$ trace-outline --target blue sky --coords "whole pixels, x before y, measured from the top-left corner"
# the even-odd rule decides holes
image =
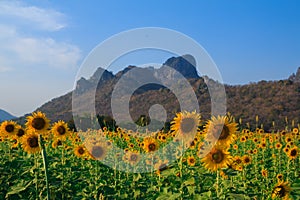
[[[30,0],[28,1],[0,1],[0,89],[1,93],[0,108],[18,116],[31,112],[49,100],[72,90],[77,72],[82,61],[96,45],[115,34],[134,28],[147,27],[161,27],[176,30],[192,38],[205,48],[217,65],[225,83],[232,84],[242,84],[264,80],[275,80],[287,78],[291,74],[300,66],[300,1],[258,1],[254,0],[238,1],[160,1],[156,0],[150,1],[49,1]],[[168,56],[163,54],[152,59],[156,62],[163,63]],[[124,65],[133,64],[139,64],[139,60],[134,63],[124,63]]]

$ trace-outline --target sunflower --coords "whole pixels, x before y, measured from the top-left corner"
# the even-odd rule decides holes
[[[238,150],[238,146],[239,145],[235,144],[233,145],[233,149]]]
[[[17,148],[19,144],[19,140],[18,140],[17,136],[13,136],[15,137],[12,137],[11,142],[12,143],[11,147],[12,149]]]
[[[298,154],[298,147],[296,146],[292,147],[294,148],[289,149],[288,153],[287,154],[290,160],[291,158],[292,160],[297,158]]]
[[[62,140],[58,139],[56,139],[52,142],[52,146],[51,144],[52,148],[56,149],[54,148],[57,148],[58,146],[62,146],[63,144]]]
[[[244,142],[243,143],[247,141],[247,140],[246,136],[242,136],[240,139],[240,142]]]
[[[253,142],[256,143],[258,142],[258,138],[253,138]]]
[[[280,133],[281,137],[282,136],[286,135],[286,130],[282,130]]]
[[[27,129],[31,129],[35,130],[38,134],[42,134],[46,133],[48,128],[49,128],[49,121],[44,113],[40,112],[33,113],[32,116],[28,116],[27,119],[26,125]]]
[[[258,150],[257,149],[253,149],[253,154],[257,154],[258,152]]]
[[[290,186],[289,188],[289,183],[287,182],[281,182],[276,185],[275,186],[272,191],[272,197],[273,199],[276,198],[280,197],[278,198],[288,199],[289,193],[291,190]]]
[[[162,171],[167,170],[168,168],[168,160],[163,161],[161,160],[155,164],[154,167],[157,171],[156,172],[157,175],[160,175]]]
[[[105,143],[100,143],[100,142],[94,145],[88,145],[87,148],[91,156],[94,160],[103,160],[105,157],[107,153],[107,148]]]
[[[128,143],[128,148],[134,149],[132,148],[134,148],[134,144],[132,143]]]
[[[230,165],[228,166],[234,170],[236,170],[241,171],[239,167],[241,166],[242,160],[239,156],[234,156],[232,161]]]
[[[184,111],[186,112],[181,112],[176,114],[176,116],[172,122],[171,123],[171,131],[173,131],[180,136],[185,138],[188,137],[194,137],[198,129],[198,125],[200,124],[200,115],[195,112],[188,112]]]
[[[15,135],[16,135],[17,131],[16,125],[17,126],[16,122],[12,121],[5,121],[3,122],[2,123],[0,129],[0,133],[2,133],[2,135],[5,139],[7,137],[11,137]]]
[[[290,148],[286,146],[283,150],[285,153],[288,153],[290,149]]]
[[[34,131],[32,131],[28,133],[22,137],[22,147],[26,152],[31,154],[32,153],[36,153],[40,152],[39,139],[39,135]]]
[[[242,163],[243,162],[240,156],[234,156],[233,160],[233,164],[234,163],[238,165]]]
[[[276,179],[277,177],[278,182],[282,182],[283,178],[283,174],[277,174]]]
[[[265,142],[263,142],[260,144],[260,148],[265,149],[267,145]]]
[[[250,154],[253,154],[253,150],[251,149],[247,151],[249,155]]]
[[[134,151],[130,151],[125,154],[126,160],[127,161],[132,165],[136,165],[136,163],[138,163],[140,159],[140,154],[138,152]]]
[[[287,144],[287,145],[294,146],[294,141],[293,143],[292,141]]]
[[[59,139],[63,141],[67,139],[66,138],[70,135],[70,131],[68,127],[67,123],[66,123],[63,121],[59,121],[55,123],[52,127],[51,132]]]
[[[16,127],[17,131],[16,134],[17,138],[21,138],[22,137],[26,134],[26,130],[24,129],[19,125],[17,126]]]
[[[285,139],[285,142],[288,143],[292,141],[292,138],[287,136]]]
[[[235,137],[235,133],[237,130],[237,125],[235,122],[231,122],[228,118],[227,116],[218,116],[217,118],[213,116],[208,122],[205,126],[205,130],[207,134],[207,139],[213,142],[216,141],[217,141],[217,145],[223,146],[226,147],[230,146],[230,144],[234,141]]]
[[[217,146],[216,146],[200,161],[202,161],[205,168],[211,171],[215,171],[221,168],[225,168],[229,166],[232,160],[232,158],[227,150],[225,150]]]
[[[160,134],[158,139],[162,142],[163,142],[163,143],[167,141],[167,136],[164,134]]]
[[[260,134],[263,134],[264,132],[264,130],[263,129],[259,129],[257,132]]]
[[[75,146],[74,153],[78,158],[81,158],[85,156],[86,154],[86,150],[85,146],[81,145],[80,145],[76,147]]]
[[[299,129],[297,128],[293,128],[292,132],[295,134],[298,134],[299,133]]]
[[[282,148],[282,144],[278,142],[278,143],[275,144],[275,148],[277,149],[281,149]]]
[[[251,157],[247,156],[249,155],[244,155],[242,158],[242,162],[246,165],[250,164],[251,162]]]
[[[152,152],[156,151],[159,147],[159,145],[156,139],[152,138],[153,137],[147,137],[149,138],[145,138],[143,142],[143,147],[146,152]]]
[[[228,175],[226,175],[226,174],[222,169],[220,172],[220,176],[224,179],[228,179]]]
[[[264,169],[263,170],[262,168],[261,173],[263,177],[267,177],[268,175],[268,170]]]
[[[187,162],[189,166],[195,166],[196,162],[196,160],[194,156],[190,156],[187,158]]]
[[[235,170],[239,171],[243,171],[243,166],[239,165],[241,166],[238,166]]]

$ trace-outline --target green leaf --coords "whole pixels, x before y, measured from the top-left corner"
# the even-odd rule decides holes
[[[174,194],[170,193],[166,194],[162,193],[156,200],[174,200],[179,199],[179,198],[181,194],[179,193],[172,193]]]
[[[210,198],[212,194],[212,192],[210,191],[206,191],[208,192],[204,192],[200,194],[202,196],[200,197]]]
[[[242,200],[251,199],[249,197],[243,194],[241,194],[230,193],[228,194],[230,198],[231,197],[236,200]]]
[[[136,198],[141,194],[140,190],[135,190],[134,193],[134,198]]]
[[[195,193],[195,186],[187,186],[188,192],[190,195],[196,194]]]
[[[195,181],[194,177],[191,178],[183,182],[183,184],[184,186],[195,185]]]
[[[27,187],[29,187],[31,185],[32,181],[25,182],[24,180],[20,180],[22,181],[20,182],[16,185],[11,186],[9,191],[7,192],[6,197],[7,198],[10,196],[8,195],[17,194],[27,189]]]
[[[141,178],[142,178],[141,174],[139,173],[138,173],[134,175],[134,177],[133,181],[137,181]]]

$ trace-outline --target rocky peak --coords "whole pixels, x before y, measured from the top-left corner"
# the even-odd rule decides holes
[[[290,80],[294,82],[300,82],[300,67],[299,67],[295,75],[294,73],[289,77],[289,81]]]
[[[92,87],[92,83],[84,78],[82,77],[77,81],[76,86],[76,92],[78,93],[82,93],[88,90]]]
[[[95,72],[90,78],[89,80],[90,82],[95,84],[96,83],[102,81],[102,82],[105,81],[112,79],[115,76],[112,73],[112,72],[106,70],[100,67],[95,71]],[[101,78],[99,77],[101,76]],[[100,81],[99,79],[100,78]]]
[[[126,73],[132,69],[136,68],[136,66],[130,65],[123,70],[119,71],[116,75],[116,77],[120,77],[119,78],[121,77]]]
[[[176,57],[172,57],[167,60],[163,65],[162,68],[165,66],[171,67],[172,68],[176,70],[180,73],[186,78],[199,78],[196,68],[196,62],[193,56],[191,55],[184,55],[182,56]]]

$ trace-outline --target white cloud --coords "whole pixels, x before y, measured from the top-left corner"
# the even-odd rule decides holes
[[[0,53],[1,57],[0,59],[1,73],[6,69],[16,68],[25,65],[33,67],[37,65],[41,65],[47,67],[61,68],[64,69],[76,67],[81,57],[81,53],[79,48],[75,45],[64,42],[57,41],[50,37],[46,38],[42,37],[29,37],[23,36],[17,33],[13,27],[8,26],[0,25],[1,30],[0,37]],[[10,67],[3,67],[8,66]]]
[[[16,1],[1,1],[0,4],[0,16],[17,20],[22,20],[17,22],[29,25],[41,30],[54,31],[60,30],[66,26],[65,19],[65,15],[61,13],[54,10],[48,9],[39,8],[34,6],[29,6],[25,5],[20,2]]]
[[[77,67],[79,61],[81,57],[80,49],[75,45],[62,41],[58,41],[51,37],[39,36],[40,32],[33,31],[31,27],[36,25],[45,29],[40,31],[46,32],[60,29],[63,25],[59,21],[61,13],[32,6],[24,6],[17,2],[11,2],[3,1],[6,3],[0,2],[0,18],[14,15],[20,18],[17,20],[0,21],[0,65],[0,72],[4,72],[9,69],[16,68],[23,66],[35,67],[36,66],[51,67],[63,69]],[[27,27],[14,22],[26,21],[29,19],[33,22]]]
[[[55,10],[26,5],[25,1],[21,2],[17,1],[0,1],[0,91],[6,94],[10,94],[0,99],[0,105],[4,108],[11,111],[15,114],[20,115],[34,110],[44,102],[54,97],[64,93],[72,88],[73,84],[72,74],[75,72],[81,57],[80,49],[74,44],[55,37],[62,28],[66,27],[66,23],[64,23],[65,15]],[[57,73],[57,69],[62,73]]]
[[[12,69],[13,68],[2,66],[0,66],[0,73],[7,72],[7,71],[11,71]]]

